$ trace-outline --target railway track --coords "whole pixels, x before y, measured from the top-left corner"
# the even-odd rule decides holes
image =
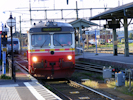
[[[87,87],[83,85],[70,80],[68,81],[70,82],[66,81],[48,81],[50,82],[46,81],[42,81],[43,84],[45,84],[45,86],[50,87],[52,91],[56,93],[58,95],[64,100],[108,100],[106,99],[110,100],[114,100],[114,99],[97,91],[91,88]]]
[[[76,61],[75,68],[76,69],[84,70],[89,71],[101,73],[103,73],[103,66],[90,63],[83,62],[79,61]]]
[[[75,82],[73,81],[67,82],[69,81],[60,81],[56,82],[58,81],[49,82],[41,80],[42,82],[38,81],[47,87],[51,86],[49,87],[52,88],[52,91],[57,94],[64,100],[84,100],[82,99],[86,100],[84,99],[88,100],[86,99],[97,100],[115,100],[109,96],[105,95],[104,94],[93,89],[83,85]],[[16,56],[14,59],[14,63],[22,68],[27,71],[28,70],[27,67],[28,67],[27,65],[28,63],[26,59],[24,58],[26,57],[20,56]],[[102,67],[101,69],[99,65],[99,69],[96,70],[102,70]],[[95,66],[93,65],[92,65],[93,67]],[[88,67],[87,70],[89,69]],[[92,67],[91,68],[92,70]]]
[[[94,64],[80,61],[76,61],[75,68],[76,69],[88,71],[93,72],[99,73],[103,74],[103,70],[105,67],[105,66]],[[115,72],[112,72],[112,75],[115,75]],[[125,73],[125,70],[121,70],[121,71]],[[119,68],[119,70],[118,73],[120,70]]]

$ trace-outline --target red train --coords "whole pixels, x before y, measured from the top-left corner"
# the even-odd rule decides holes
[[[28,67],[29,73],[35,76],[36,77],[41,77],[47,79],[67,78],[70,78],[74,71],[75,63],[75,40],[74,29],[71,25],[67,23],[57,22],[51,22],[49,21],[45,23],[43,22],[41,22],[37,24],[34,24],[34,26],[30,28],[28,35]]]

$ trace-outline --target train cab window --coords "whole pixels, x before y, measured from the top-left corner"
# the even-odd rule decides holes
[[[31,36],[31,45],[35,47],[41,47],[50,46],[51,45],[51,41],[50,43],[51,39],[49,34],[34,34],[32,35]]]
[[[54,46],[68,46],[72,45],[72,34],[70,33],[57,33],[53,35],[53,39],[54,43],[53,42]]]

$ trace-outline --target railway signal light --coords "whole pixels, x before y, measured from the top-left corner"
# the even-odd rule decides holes
[[[121,71],[120,70],[119,68],[115,68],[111,70],[113,71],[112,72],[116,73],[117,71],[117,73]]]
[[[3,47],[5,47],[7,43],[7,32],[2,32],[1,37],[1,42],[3,45]]]

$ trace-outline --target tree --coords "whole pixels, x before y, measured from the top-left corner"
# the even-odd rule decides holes
[[[133,40],[133,33],[130,33],[129,38]]]

